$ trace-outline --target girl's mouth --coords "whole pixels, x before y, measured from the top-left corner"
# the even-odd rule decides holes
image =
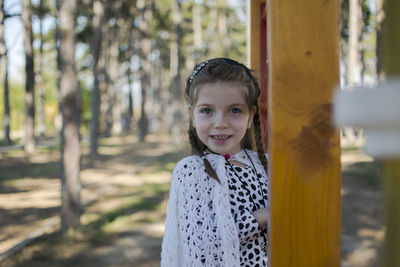
[[[220,145],[225,143],[231,136],[232,135],[211,135],[211,137],[215,143]]]
[[[211,135],[212,138],[218,140],[225,140],[229,138],[231,136],[229,135]]]

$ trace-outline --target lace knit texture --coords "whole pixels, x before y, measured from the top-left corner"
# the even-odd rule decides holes
[[[161,266],[165,267],[194,266],[227,267],[242,266],[240,261],[241,239],[237,223],[231,211],[229,181],[224,156],[208,153],[207,158],[211,163],[222,183],[218,184],[216,180],[208,177],[205,171],[202,159],[198,156],[190,156],[183,159],[176,165],[173,173],[170,190],[170,195],[161,255]],[[267,176],[255,152],[247,150],[255,166],[257,173],[261,174],[265,182]],[[251,164],[245,153],[242,151],[232,156],[231,160],[236,160],[250,166]],[[261,230],[258,227],[259,235]]]

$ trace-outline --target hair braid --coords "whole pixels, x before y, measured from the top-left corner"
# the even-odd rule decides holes
[[[216,172],[212,167],[210,162],[209,161],[205,156],[204,152],[205,148],[204,144],[198,138],[194,127],[190,126],[188,131],[189,139],[192,149],[192,154],[194,154],[200,156],[203,160],[206,173],[216,180],[220,183],[222,183],[221,182]]]
[[[267,175],[268,175],[268,163],[265,154],[263,142],[262,137],[262,132],[261,128],[260,115],[258,105],[253,119],[254,129],[255,141],[257,149],[258,156],[262,164]]]

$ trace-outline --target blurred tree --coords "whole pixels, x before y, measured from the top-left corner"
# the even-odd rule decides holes
[[[32,14],[33,12],[32,7],[31,0],[22,0],[22,13],[21,13],[23,25],[24,48],[25,50],[25,61],[26,83],[25,108],[26,111],[25,116],[25,151],[30,153],[35,150],[35,114],[34,89],[35,83],[34,60],[33,40],[32,21]]]
[[[362,82],[366,73],[371,73],[371,71],[367,69],[367,61],[369,56],[366,56],[370,45],[366,43],[371,39],[369,35],[372,32],[371,27],[371,12],[369,0],[341,0],[341,52],[343,61],[345,61],[345,84],[350,87],[354,85],[356,77],[360,77],[361,82]]]
[[[43,23],[45,16],[49,14],[50,10],[47,6],[46,0],[39,0],[38,7],[35,7],[34,13],[38,17],[39,21],[39,40],[40,44],[39,48],[37,69],[36,76],[36,81],[38,88],[39,99],[38,108],[38,134],[42,139],[45,135],[46,129],[44,108],[45,106],[45,87],[43,75],[44,59],[43,47],[44,43]]]
[[[151,25],[152,39],[153,46],[151,60],[151,87],[149,99],[150,121],[150,130],[155,132],[166,129],[171,130],[169,122],[172,120],[173,98],[171,95],[171,84],[173,81],[171,75],[171,53],[173,49],[173,41],[176,45],[176,40],[173,36],[176,30],[176,26],[173,22],[172,11],[173,6],[172,1],[155,1],[154,6],[153,21]]]
[[[173,98],[179,97],[181,91],[181,87],[180,85],[181,81],[182,61],[182,30],[181,25],[183,21],[182,14],[182,9],[181,4],[179,0],[172,2],[173,31],[171,36],[172,38],[170,48],[171,46],[170,61],[170,66],[171,92]]]
[[[58,123],[57,130],[61,138],[61,142],[63,141],[62,134],[62,130],[63,118],[62,113],[63,115],[63,107],[62,103],[60,90],[61,86],[60,87],[62,66],[60,46],[61,41],[60,20],[60,12],[61,8],[62,0],[56,0],[55,3],[55,13],[56,23],[54,35],[56,52],[57,52],[56,59],[56,64],[57,68],[56,77],[58,92],[58,110],[57,117]],[[61,147],[63,147],[63,143],[62,142]]]
[[[227,56],[246,63],[246,21],[242,19],[238,16],[238,11],[232,7],[230,3],[226,0],[217,0],[219,1],[207,2],[203,1],[202,10],[203,26],[206,33],[203,39],[203,49],[202,58],[207,57],[216,57]]]
[[[103,102],[104,106],[105,116],[105,127],[103,133],[103,137],[110,137],[112,133],[112,130],[116,128],[115,125],[118,125],[119,119],[114,123],[115,118],[118,118],[119,112],[118,103],[116,103],[116,99],[115,84],[117,79],[118,71],[119,38],[119,28],[123,25],[124,21],[121,10],[122,6],[121,0],[114,0],[112,5],[110,7],[111,14],[110,19],[107,24],[107,43],[105,51],[106,51],[105,58],[106,56],[106,91],[104,95],[105,101]]]
[[[148,116],[147,112],[146,107],[148,92],[150,88],[150,75],[151,67],[149,59],[152,47],[151,46],[151,40],[150,25],[152,21],[153,17],[152,7],[153,3],[152,0],[137,0],[137,7],[141,16],[139,28],[141,34],[141,38],[140,45],[141,43],[140,58],[141,60],[140,65],[141,69],[140,73],[141,79],[141,116],[139,120],[139,140],[143,142],[145,138],[148,133]]]
[[[378,79],[381,79],[382,73],[382,61],[383,53],[382,49],[383,31],[383,22],[385,17],[384,6],[384,0],[375,0],[376,10],[376,71]]]
[[[97,154],[98,146],[99,120],[100,112],[100,80],[105,78],[101,76],[102,72],[102,69],[105,63],[102,57],[102,47],[104,31],[104,27],[106,20],[106,0],[94,0],[93,3],[93,20],[92,18],[93,36],[91,45],[92,53],[92,57],[93,83],[93,87],[91,97],[91,109],[90,134],[90,154],[92,157]]]
[[[371,10],[370,5],[371,5],[370,1],[363,0],[360,1],[361,13],[361,35],[359,36],[360,48],[360,58],[361,68],[360,72],[361,84],[365,84],[365,76],[370,75],[376,76],[376,68],[368,61],[371,61],[371,56],[374,57],[374,53],[369,53],[374,51],[376,49],[371,47],[375,46],[376,38],[371,36],[376,34],[371,26],[373,19]],[[371,72],[371,66],[374,69]]]
[[[191,72],[195,64],[207,58],[218,56],[229,56],[241,61],[246,61],[246,28],[244,18],[240,19],[238,14],[245,11],[245,5],[238,9],[225,1],[189,1],[165,0],[155,2],[154,19],[151,29],[152,35],[152,54],[156,56],[152,62],[153,67],[160,65],[162,70],[153,71],[152,76],[156,75],[153,80],[153,96],[149,95],[149,99],[157,101],[157,105],[151,105],[151,112],[155,112],[151,125],[158,125],[152,129],[168,129],[180,144],[186,127],[185,122],[187,118],[186,111],[182,109],[184,80]],[[226,38],[232,40],[227,43]],[[166,90],[167,85],[170,90]]]
[[[345,63],[344,85],[353,88],[358,84],[364,84],[366,75],[375,76],[368,61],[371,60],[371,37],[371,13],[369,0],[342,0],[341,5],[341,52],[342,59]],[[356,145],[363,140],[364,137],[362,129],[348,127],[344,127],[343,130],[344,137],[348,145]]]
[[[0,81],[3,85],[4,93],[3,97],[4,105],[3,125],[4,137],[4,143],[8,145],[11,144],[10,131],[10,110],[9,95],[8,72],[8,54],[7,47],[5,39],[5,29],[4,25],[6,17],[6,14],[4,4],[4,0],[0,0],[0,57],[1,65],[0,72],[1,78],[0,76]]]
[[[134,23],[134,19],[137,15],[137,11],[136,4],[132,4],[126,9],[130,11],[129,12],[128,17],[132,20],[128,20],[127,32],[128,36],[127,40],[128,40],[126,55],[127,55],[127,68],[126,73],[129,91],[128,96],[128,110],[126,120],[127,125],[126,126],[126,131],[130,134],[132,126],[134,117],[133,94],[133,79],[132,62],[132,58],[134,54],[134,29],[135,31]]]
[[[193,35],[193,43],[194,49],[193,53],[194,59],[197,62],[199,59],[199,54],[201,50],[203,41],[202,36],[203,35],[202,30],[202,23],[200,6],[195,4],[194,6],[193,4],[192,15]]]
[[[80,192],[81,188],[80,179],[80,145],[79,140],[80,92],[75,65],[75,42],[76,36],[75,32],[77,5],[77,0],[62,0],[59,12],[60,16],[59,20],[60,38],[60,65],[61,69],[60,86],[59,90],[62,107],[63,122],[61,140],[61,152],[62,174],[61,173],[62,189],[61,222],[62,231],[65,232],[70,229],[79,226],[82,207],[80,201]]]
[[[207,58],[217,56],[228,56],[241,61],[246,61],[246,33],[245,20],[239,16],[245,14],[245,5],[233,7],[227,0],[210,1],[164,0],[159,1],[145,0],[132,1],[128,0],[85,0],[79,2],[76,27],[78,52],[76,65],[83,84],[82,88],[89,88],[84,98],[90,97],[92,103],[83,105],[85,118],[82,130],[90,129],[90,154],[97,154],[97,140],[99,132],[107,137],[119,129],[121,120],[127,129],[137,127],[139,138],[144,139],[148,132],[169,129],[180,141],[185,125],[185,112],[182,108],[184,79],[190,74],[195,64]],[[40,21],[50,21],[46,14],[49,8],[57,20],[59,18],[54,13],[61,1],[36,0],[35,14],[38,19],[38,26],[35,38],[44,40],[35,42],[38,91],[37,103],[39,128],[42,133],[43,112],[49,105],[53,83],[60,78],[61,73],[59,59],[57,70],[53,65],[55,54],[58,58],[62,54],[51,52],[60,49],[60,38],[59,23],[45,23],[45,27],[40,27]],[[55,50],[47,39],[52,33],[56,35]],[[143,101],[138,106],[134,118],[134,96]],[[96,3],[101,3],[103,10],[100,19],[95,7]],[[45,84],[46,90],[45,99],[42,92],[40,84]],[[133,85],[141,85],[142,91],[136,92]],[[49,118],[46,113],[46,125],[49,126]],[[51,109],[57,106],[52,102]],[[63,107],[59,103],[60,113]]]
[[[170,106],[171,110],[170,112],[172,121],[169,128],[174,138],[178,140],[181,138],[181,127],[184,121],[180,102],[182,94],[182,65],[183,67],[182,42],[183,34],[181,26],[183,22],[183,18],[181,1],[177,0],[178,1],[172,1],[172,14],[173,25],[172,38],[170,46],[170,86],[171,102]]]
[[[361,8],[359,0],[349,0],[349,37],[348,44],[347,67],[347,85],[350,87],[354,87],[355,83],[354,78],[355,80],[355,72],[360,62],[360,55],[359,51],[360,47],[359,40],[361,33],[361,25],[362,21],[361,20],[362,16],[361,12]]]
[[[218,35],[221,39],[222,47],[221,45],[222,51],[221,56],[225,57],[229,57],[229,51],[230,45],[231,47],[230,40],[228,35],[227,22],[227,15],[229,10],[229,6],[226,0],[219,0],[218,2],[217,0],[218,6],[218,31],[219,35]]]

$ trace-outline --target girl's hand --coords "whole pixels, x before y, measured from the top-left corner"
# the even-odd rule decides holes
[[[268,222],[268,209],[266,208],[261,208],[261,209],[254,211],[252,214],[255,218],[260,226],[260,227],[264,229],[267,228]]]

